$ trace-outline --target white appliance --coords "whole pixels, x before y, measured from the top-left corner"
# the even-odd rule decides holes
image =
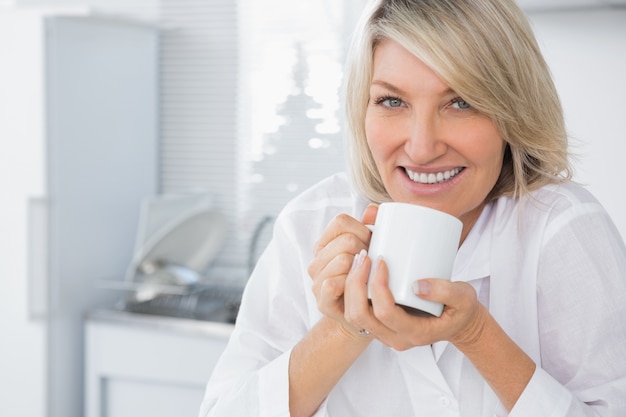
[[[120,294],[100,289],[95,283],[102,278],[123,278],[131,259],[137,224],[137,211],[142,199],[157,192],[157,142],[158,30],[146,24],[88,15],[53,15],[35,11],[4,11],[0,14],[0,326],[2,341],[0,360],[0,415],[35,417],[79,417],[83,415],[83,319],[88,310],[112,304]]]
[[[142,201],[134,253],[126,272],[125,280],[104,280],[99,283],[101,287],[128,291],[130,295],[125,298],[129,302],[145,302],[166,294],[184,295],[204,289],[216,284],[206,276],[210,265],[221,249],[227,235],[227,218],[216,204],[214,195],[207,192],[151,196]]]

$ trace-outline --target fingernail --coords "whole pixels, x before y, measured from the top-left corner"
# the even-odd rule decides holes
[[[359,253],[355,255],[351,269],[351,270],[355,270],[356,269],[362,265],[366,255],[367,255],[367,251],[363,248]]]
[[[416,295],[426,295],[430,294],[431,290],[431,285],[428,281],[418,280],[413,283],[413,290]]]

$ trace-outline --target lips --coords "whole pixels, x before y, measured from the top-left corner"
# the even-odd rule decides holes
[[[436,172],[422,173],[410,170],[405,168],[405,171],[408,177],[414,182],[422,184],[433,184],[442,183],[448,181],[460,173],[464,168],[458,167],[446,171]]]

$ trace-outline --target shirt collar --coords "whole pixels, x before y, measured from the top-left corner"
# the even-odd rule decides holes
[[[490,275],[491,270],[490,259],[492,240],[491,236],[492,232],[491,230],[493,222],[490,221],[493,214],[493,202],[485,206],[476,222],[457,253],[452,274],[452,281],[470,281],[484,278]]]

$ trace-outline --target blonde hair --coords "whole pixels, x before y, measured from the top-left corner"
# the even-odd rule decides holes
[[[476,109],[492,119],[502,138],[507,144],[501,174],[487,199],[491,200],[503,195],[520,196],[546,184],[559,182],[571,178],[572,174],[568,159],[567,138],[561,105],[547,65],[542,56],[526,16],[512,0],[377,0],[372,2],[361,18],[351,45],[348,61],[346,89],[346,106],[348,133],[347,143],[353,180],[359,189],[372,201],[381,202],[389,199],[368,146],[365,131],[365,116],[368,104],[374,51],[380,40],[389,39],[397,42],[435,71],[442,80]]]

